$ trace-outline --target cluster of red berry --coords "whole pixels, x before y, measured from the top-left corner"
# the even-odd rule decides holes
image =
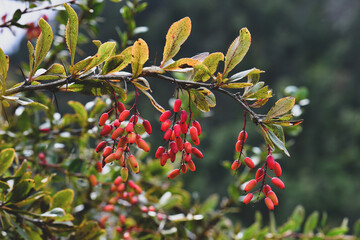
[[[130,118],[130,120],[126,121],[130,115],[130,110],[126,110],[124,104],[120,102],[117,102],[116,106],[109,111],[102,114],[99,120],[99,124],[102,128],[100,135],[104,137],[111,135],[109,140],[100,142],[96,148],[96,152],[102,152],[102,156],[103,158],[101,166],[117,160],[122,168],[121,173],[122,180],[126,183],[128,176],[128,166],[135,173],[139,173],[139,165],[134,155],[130,153],[130,148],[134,143],[139,148],[147,152],[150,150],[148,145],[137,132],[136,126],[142,126],[147,133],[151,135],[152,129],[149,121],[141,117],[135,107],[134,113]],[[114,109],[116,118],[112,123],[108,123],[109,116]],[[112,146],[108,146],[108,142],[112,142]],[[98,172],[100,167],[97,164]]]
[[[186,110],[181,109],[182,101],[179,99],[175,99],[173,110],[174,116],[170,110],[165,111],[160,117],[159,121],[163,124],[161,126],[161,131],[165,132],[164,135],[165,144],[157,149],[155,156],[156,159],[160,159],[161,166],[164,166],[167,162],[169,158],[171,162],[175,162],[177,153],[181,153],[181,162],[180,167],[170,172],[168,176],[169,179],[173,179],[181,173],[179,172],[186,173],[188,168],[192,171],[196,171],[196,167],[192,159],[192,155],[198,158],[203,158],[202,152],[191,144],[187,139],[187,135],[189,131],[191,140],[196,147],[200,143],[199,136],[201,133],[201,124],[193,118],[191,111],[190,110],[189,118]],[[170,118],[173,118],[171,122]]]

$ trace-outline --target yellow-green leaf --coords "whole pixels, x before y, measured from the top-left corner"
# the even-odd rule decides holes
[[[29,41],[28,40],[27,45],[29,53],[29,72],[32,72],[33,71],[34,61],[34,51],[35,51],[33,46],[31,42]]]
[[[15,157],[15,150],[12,148],[8,148],[3,150],[0,152],[0,176],[7,171],[7,170],[12,164]]]
[[[69,67],[70,71],[71,74],[74,75],[83,70],[85,70],[86,67],[90,64],[94,57],[89,57],[87,58],[82,60],[78,62],[73,66],[71,66]]]
[[[6,56],[1,48],[0,49],[0,79],[1,83],[0,87],[1,92],[4,92],[6,90],[6,86],[5,81],[7,77],[8,65],[8,56]]]
[[[8,193],[7,198],[7,202],[11,203],[18,202],[26,198],[30,191],[34,186],[34,180],[30,179],[25,179],[14,185],[13,189]]]
[[[98,48],[101,46],[102,42],[99,40],[94,40],[92,41],[94,45]]]
[[[225,59],[225,65],[223,75],[224,79],[232,69],[239,63],[240,63],[246,54],[250,46],[251,42],[251,37],[250,33],[247,28],[242,28],[240,31],[240,35],[233,41],[228,50]]]
[[[69,207],[72,204],[74,196],[74,191],[71,189],[65,189],[56,193],[53,197],[52,206],[51,204],[51,209],[57,208],[61,208],[65,209]]]
[[[71,60],[71,65],[73,65],[75,56],[76,48],[78,37],[78,28],[79,24],[77,15],[75,11],[66,3],[64,3],[64,8],[65,6],[68,16],[68,21],[66,27],[66,43],[70,52]]]
[[[60,79],[66,77],[66,73],[64,67],[61,65],[56,63],[52,65],[45,71],[45,72],[38,76],[36,76],[33,80],[39,81],[42,80],[53,80]]]
[[[249,87],[253,85],[250,83],[229,83],[227,84],[223,84],[219,86],[222,88],[236,88],[234,89]]]
[[[135,78],[141,74],[142,72],[143,66],[148,59],[149,57],[149,52],[148,47],[146,43],[143,39],[139,38],[134,44],[132,48],[131,59],[131,63],[133,78]]]
[[[197,65],[201,65],[202,64],[200,61],[190,58],[182,58],[164,67],[163,69],[167,71],[172,71],[185,69],[189,68],[193,68]]]
[[[295,98],[293,97],[284,97],[286,98],[279,99],[275,104],[270,110],[267,114],[267,115],[265,119],[271,119],[275,117],[280,116],[286,113],[291,110],[295,103]]]
[[[107,43],[103,43],[99,48],[97,54],[93,56],[91,62],[85,67],[84,72],[85,72],[99,65],[110,57],[115,48],[116,44],[115,42],[105,42]]]
[[[38,23],[38,24],[41,29],[41,33],[36,43],[35,52],[35,56],[34,71],[36,71],[36,70],[45,58],[47,53],[50,49],[53,39],[53,32],[49,24],[42,18],[41,17]]]
[[[74,110],[80,119],[80,120],[85,122],[86,124],[88,120],[88,114],[85,108],[81,103],[77,101],[72,101],[72,100],[68,102],[69,106],[71,106]]]
[[[265,72],[261,70],[256,68],[253,68],[251,69],[240,72],[237,73],[231,76],[228,80],[228,81],[233,82],[239,81],[240,80],[247,76],[254,74],[259,74]]]
[[[196,107],[200,110],[204,112],[206,112],[210,111],[209,105],[207,101],[206,100],[205,96],[201,93],[194,89],[191,89],[190,91],[191,95],[191,99],[194,103]]]
[[[191,30],[191,21],[189,17],[186,17],[172,24],[168,31],[167,35],[166,36],[166,43],[164,48],[163,57],[161,65],[161,68],[165,63],[176,55],[180,49],[181,46],[186,40],[190,34]]]
[[[109,58],[105,63],[102,69],[102,70],[101,74],[104,75],[108,74],[112,72],[116,72],[118,67],[124,62],[124,56],[119,55],[115,55],[115,56]]]
[[[150,93],[145,90],[141,89],[140,89],[150,100],[153,106],[159,111],[163,113],[164,111],[165,113],[165,109],[158,103],[156,101]]]
[[[200,81],[204,82],[208,80],[212,74],[214,74],[217,69],[219,62],[224,60],[224,56],[223,53],[219,52],[217,52],[211,54],[204,59],[202,63],[203,64],[209,69],[210,75],[207,73],[201,70],[196,73],[194,77],[194,81]]]

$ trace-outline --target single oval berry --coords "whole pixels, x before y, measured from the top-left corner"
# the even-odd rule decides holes
[[[128,168],[124,167],[121,169],[121,178],[123,182],[126,182],[128,178]]]
[[[176,170],[171,171],[168,176],[169,179],[173,179],[179,175],[180,174],[180,170],[178,169],[174,169]]]
[[[134,123],[135,125],[138,121],[138,116],[136,115],[132,115],[132,116],[129,121]]]
[[[101,136],[105,136],[109,134],[112,130],[112,126],[110,125],[104,125],[103,128],[100,133]]]
[[[104,162],[107,164],[116,160],[116,156],[115,153],[113,153],[109,154],[105,159]]]
[[[129,122],[126,127],[126,131],[129,133],[131,133],[133,130],[134,126],[133,122]]]
[[[186,122],[187,118],[187,112],[185,110],[181,110],[180,121],[181,122]]]
[[[247,157],[244,159],[245,164],[250,168],[254,168],[255,165],[251,158]]]
[[[151,134],[152,130],[152,128],[150,122],[148,120],[144,120],[143,123],[144,128],[147,133],[150,134]]]
[[[104,206],[103,210],[107,212],[110,212],[114,210],[114,205],[110,204],[109,204],[105,206]]]
[[[199,142],[198,132],[196,127],[192,126],[190,129],[190,136],[192,140],[195,145],[199,145],[200,141]]]
[[[180,137],[176,137],[178,138],[175,138],[175,142],[177,146],[178,150],[178,151],[182,151],[183,149],[183,141]]]
[[[97,172],[101,173],[102,171],[102,163],[101,162],[97,162],[96,165]]]
[[[174,103],[174,112],[179,112],[179,111],[181,107],[182,101],[180,99],[176,99]]]
[[[282,171],[281,167],[279,163],[275,161],[274,168],[273,170],[276,176],[279,177],[282,175]]]
[[[103,126],[108,119],[109,118],[109,114],[107,113],[103,113],[100,118],[99,121],[99,126]]]
[[[118,128],[113,132],[111,136],[112,140],[115,140],[123,134],[125,130],[123,129],[125,128],[120,127]]]
[[[168,119],[164,121],[161,126],[161,131],[163,131],[163,132],[167,130],[171,125],[171,121]]]
[[[186,134],[188,130],[188,127],[186,122],[180,122],[181,132],[184,134]]]
[[[166,110],[168,111],[163,112],[159,119],[160,122],[163,122],[168,119],[171,115],[171,111],[170,110]]]
[[[103,141],[101,142],[97,145],[96,150],[97,153],[101,151],[105,148],[107,144],[106,141]],[[45,155],[43,153],[39,153],[39,159],[41,160],[45,159]],[[44,157],[41,157],[42,156]]]
[[[167,129],[164,135],[164,140],[168,141],[170,138],[172,134],[172,130],[171,129]]]
[[[187,166],[186,165],[182,163],[181,166],[181,170],[184,175],[187,171]]]
[[[117,108],[120,114],[121,113],[125,110],[125,107],[123,103],[119,102],[117,102]]]
[[[274,185],[281,189],[284,189],[285,188],[285,184],[280,179],[276,177],[273,177],[271,180]]]
[[[127,119],[130,114],[130,111],[129,110],[125,110],[123,111],[122,111],[118,119],[120,122],[121,122]]]
[[[170,156],[170,161],[173,162],[174,162],[176,158],[176,154],[171,151],[170,149],[168,152],[169,158]]]
[[[248,204],[252,199],[253,198],[253,194],[252,193],[248,193],[243,200],[243,201],[244,204]]]
[[[201,133],[201,126],[199,122],[195,120],[195,121],[192,122],[192,126],[196,127],[198,131],[198,135],[202,134]]]
[[[191,161],[191,154],[185,154],[184,160],[186,163],[190,161]]]
[[[189,167],[190,171],[195,171],[196,169],[196,167],[193,161],[191,160],[187,162],[186,163],[188,167]]]
[[[256,174],[255,178],[257,182],[260,182],[263,178],[265,174],[265,171],[261,168],[259,168],[256,173]]]
[[[278,199],[276,195],[273,191],[270,190],[267,194],[267,197],[271,199],[274,205],[277,206],[278,204]]]
[[[274,205],[272,201],[269,197],[266,197],[264,200],[266,205],[269,210],[273,210],[274,209]]]
[[[179,124],[175,124],[173,128],[174,133],[175,137],[179,137],[181,134],[181,128]]]
[[[129,155],[128,159],[130,164],[133,168],[137,168],[138,164],[138,163],[134,155]]]
[[[248,133],[245,131],[243,130],[239,133],[238,140],[243,140],[241,141],[245,142],[248,136]]]
[[[112,124],[114,127],[118,128],[121,124],[119,120],[117,119],[115,120],[114,121]]]
[[[235,146],[236,152],[241,152],[243,147],[243,144],[244,142],[240,140],[238,140]]]
[[[203,158],[203,156],[202,152],[198,149],[194,147],[193,146],[192,150],[191,150],[193,155],[198,158],[201,159]]]
[[[165,149],[164,147],[160,146],[159,148],[158,146],[157,152],[156,150],[155,157],[156,159],[160,158],[163,153],[164,153]]]
[[[128,133],[127,137],[128,135],[128,142],[131,144],[135,143],[137,139],[136,135],[137,137],[136,133],[133,132],[129,133]]]
[[[191,143],[186,141],[184,144],[184,148],[186,153],[191,153],[192,148]]]
[[[164,166],[166,164],[167,160],[169,157],[167,153],[163,153],[161,156],[160,161],[161,166]]]
[[[269,154],[266,159],[266,163],[267,163],[269,169],[271,170],[273,169],[275,164],[274,157],[270,154]]]
[[[120,184],[121,182],[122,181],[120,176],[119,176],[113,181],[115,182],[113,182],[115,186],[116,184],[116,186]]]
[[[90,184],[94,187],[97,185],[97,181],[96,176],[92,174],[92,175],[89,176],[89,180]]]
[[[104,157],[105,157],[109,156],[112,152],[112,148],[108,146],[109,147],[105,147],[103,152],[102,155]]]
[[[231,168],[233,170],[235,170],[241,166],[241,161],[237,160],[236,160],[232,163]]]
[[[176,154],[178,151],[176,143],[172,141],[171,143],[170,141],[170,148],[172,153]]]
[[[244,189],[247,193],[248,192],[250,191],[256,186],[257,182],[255,179],[253,179],[249,181],[246,185]]]
[[[143,139],[139,139],[136,143],[137,143],[138,147],[145,151],[145,152],[149,152],[150,149],[148,145]]]
[[[127,136],[122,136],[119,140],[117,147],[120,148],[124,148],[128,142],[128,140]]]
[[[263,189],[262,189],[265,196],[267,197],[268,192],[271,191],[271,187],[269,185],[265,184],[263,187]]]

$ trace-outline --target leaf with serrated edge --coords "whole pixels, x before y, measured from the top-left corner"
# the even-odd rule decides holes
[[[270,110],[267,114],[266,118],[264,119],[270,119],[275,117],[280,116],[290,111],[294,105],[295,103],[295,98],[293,97],[284,97],[286,98],[279,99],[275,104]]]
[[[223,75],[224,79],[228,74],[237,64],[241,62],[244,57],[249,49],[251,42],[251,37],[250,33],[247,28],[242,28],[238,37],[233,41],[228,50],[225,59],[225,65]]]
[[[49,24],[42,18],[41,17],[38,23],[38,24],[41,29],[41,33],[36,43],[35,52],[35,57],[34,72],[38,68],[41,63],[45,58],[47,54],[50,49],[53,39],[53,32]]]
[[[68,16],[68,21],[66,27],[66,43],[70,52],[71,60],[71,65],[73,65],[75,56],[76,48],[78,37],[78,31],[79,23],[77,15],[75,11],[66,3],[64,3],[64,8],[65,6]]]
[[[151,94],[145,90],[140,89],[150,100],[153,106],[159,111],[163,113],[164,111],[165,113],[165,109],[159,104],[158,104]]]
[[[224,60],[224,56],[223,53],[219,52],[217,52],[209,55],[201,62],[209,69],[210,75],[207,73],[203,71],[199,71],[195,74],[194,79],[194,81],[200,81],[204,82],[208,80],[212,74],[214,74],[217,69],[219,62]]]
[[[131,64],[132,68],[133,78],[135,78],[141,74],[143,66],[148,59],[149,57],[149,52],[148,47],[146,43],[143,39],[139,38],[134,44],[132,48],[131,57]]]
[[[186,17],[172,24],[168,31],[167,35],[166,36],[166,43],[164,49],[162,62],[160,66],[161,67],[169,60],[175,56],[178,52],[179,51],[181,46],[186,40],[190,34],[191,30],[191,21],[189,17]]]
[[[265,72],[259,69],[253,68],[251,69],[240,72],[237,73],[231,76],[228,80],[230,82],[235,82],[240,80],[249,75],[263,73]]]

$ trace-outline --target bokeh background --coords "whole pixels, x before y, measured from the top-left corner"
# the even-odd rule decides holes
[[[277,221],[281,223],[287,218],[295,207],[300,204],[304,206],[308,214],[315,210],[326,211],[331,222],[338,225],[345,216],[350,220],[350,226],[360,215],[360,84],[359,76],[360,72],[360,0],[309,0],[297,1],[275,0],[270,1],[254,0],[202,0],[192,1],[150,0],[147,9],[136,17],[137,24],[147,26],[149,31],[140,35],[149,45],[151,62],[159,63],[161,56],[167,30],[172,23],[186,16],[190,17],[193,25],[192,33],[177,57],[190,57],[198,53],[220,51],[226,53],[228,47],[242,27],[247,27],[252,35],[252,44],[248,53],[241,64],[237,67],[238,71],[256,67],[265,71],[261,77],[277,94],[275,98],[283,97],[285,86],[297,86],[307,92],[310,104],[302,108],[304,120],[301,133],[297,137],[287,136],[291,157],[282,156],[281,162],[286,189],[279,193],[280,205],[275,211]],[[201,120],[205,133],[200,147],[206,157],[199,163],[197,173],[182,178],[186,187],[202,200],[216,192],[226,197],[228,185],[237,178],[223,167],[223,162],[233,160],[235,139],[243,124],[243,111],[238,105],[225,96],[216,95],[218,104],[209,117]],[[111,39],[120,41],[115,27],[124,28],[120,12],[121,4],[106,0],[96,38],[103,41]],[[267,211],[262,203],[244,208],[243,212],[232,217],[242,219],[245,225],[252,223],[255,210]],[[165,86],[153,85],[154,95],[163,106],[168,106],[167,99],[172,95]],[[262,142],[260,134],[255,128],[249,127],[249,144],[261,146]],[[26,43],[25,38],[18,53],[10,58],[17,62],[25,61]],[[145,115],[151,116],[152,107],[145,98],[143,104]],[[89,56],[95,52],[95,47],[88,45]],[[271,108],[271,103],[267,103],[267,109]],[[61,111],[67,110],[61,106]],[[88,47],[81,47],[86,51]]]

